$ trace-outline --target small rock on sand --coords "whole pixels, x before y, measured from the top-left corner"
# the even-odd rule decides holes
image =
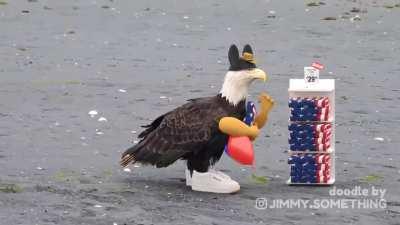
[[[101,117],[97,120],[100,122],[107,122],[107,119],[105,117]]]
[[[375,137],[374,140],[382,142],[384,141],[384,138],[382,137]]]
[[[97,114],[98,116],[98,112],[96,110],[92,110],[88,112],[88,116],[89,114],[92,118],[96,116]]]

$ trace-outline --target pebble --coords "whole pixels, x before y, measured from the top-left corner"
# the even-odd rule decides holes
[[[354,21],[361,21],[361,17],[358,15],[353,16],[355,17],[353,17],[349,19],[353,22]]]
[[[102,208],[103,206],[97,204],[93,206],[96,208]]]
[[[123,171],[126,172],[130,173],[131,171],[131,169],[129,168],[124,168]]]
[[[126,93],[127,91],[124,89],[119,89],[118,91],[122,93]]]
[[[101,117],[97,120],[100,122],[107,122],[107,119],[105,117]]]
[[[384,138],[382,137],[375,137],[374,140],[382,142],[384,141]]]
[[[97,114],[98,116],[98,112],[96,110],[92,110],[87,113],[92,117],[92,118],[96,116]]]
[[[322,20],[332,21],[333,20],[337,20],[337,18],[332,16],[330,16],[322,18]]]

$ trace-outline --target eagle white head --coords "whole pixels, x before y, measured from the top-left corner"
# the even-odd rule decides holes
[[[243,52],[240,58],[238,49],[235,45],[231,45],[228,54],[229,58],[230,66],[229,70],[225,76],[224,82],[220,91],[221,95],[227,99],[230,104],[237,105],[241,101],[247,97],[249,87],[252,82],[257,79],[261,79],[265,82],[267,79],[266,73],[262,70],[256,67],[252,49],[250,45],[244,45]]]

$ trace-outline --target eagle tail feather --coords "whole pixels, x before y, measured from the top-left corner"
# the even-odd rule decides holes
[[[123,167],[127,167],[132,161],[132,163],[136,162],[134,155],[126,154],[128,155],[126,155],[121,159],[120,164]]]
[[[135,153],[139,150],[139,145],[136,145],[126,150],[122,155],[121,159],[120,164],[122,167],[126,167],[131,163],[135,163],[136,161]]]

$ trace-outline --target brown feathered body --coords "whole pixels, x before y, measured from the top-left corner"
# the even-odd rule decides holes
[[[187,103],[155,119],[151,124],[144,126],[146,130],[139,134],[140,142],[125,151],[122,156],[121,165],[126,166],[131,163],[139,162],[145,164],[155,165],[157,167],[167,167],[179,159],[187,160],[187,165],[189,170],[195,170],[201,172],[206,172],[210,166],[217,162],[223,154],[224,148],[228,140],[228,136],[220,131],[218,127],[219,120],[224,117],[235,117],[242,120],[245,116],[245,100],[240,101],[237,105],[230,104],[223,96],[219,95],[212,97],[192,99]]]

